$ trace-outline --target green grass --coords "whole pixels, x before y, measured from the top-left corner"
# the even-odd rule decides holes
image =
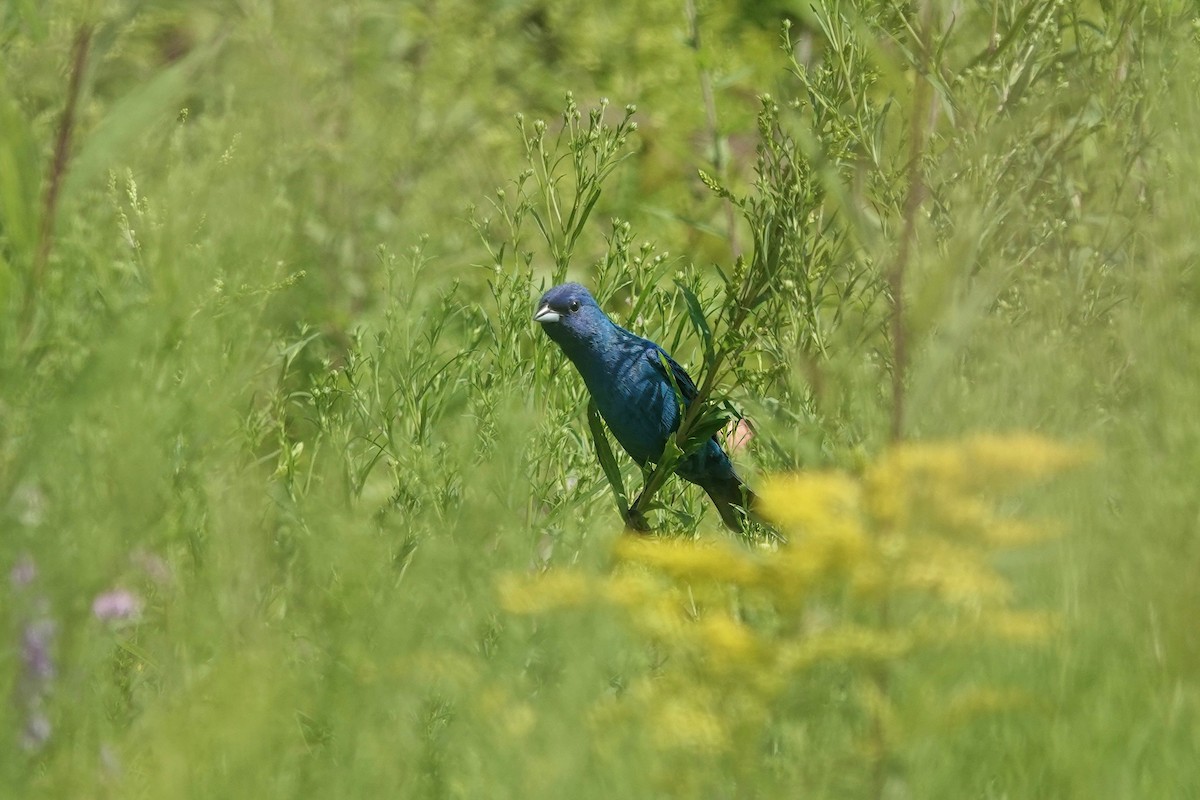
[[[0,566],[0,717],[2,797],[1200,797],[1200,638],[1197,634],[1200,403],[1200,63],[1195,9],[1181,3],[762,4],[428,3],[212,3],[11,3],[0,10]],[[782,472],[869,471],[896,437],[921,442],[1027,430],[1096,452],[1092,462],[1002,501],[1002,512],[1054,526],[1060,535],[987,557],[1012,590],[1011,607],[1055,615],[1055,633],[1038,645],[941,643],[890,656],[836,657],[790,675],[762,710],[753,672],[719,672],[720,655],[647,632],[638,611],[589,600],[518,613],[501,591],[513,580],[580,580],[593,588],[622,577],[621,520],[589,435],[583,384],[530,319],[539,291],[565,276],[588,283],[617,321],[666,345],[699,381],[718,365],[713,398],[753,419],[758,433],[738,465],[756,487]],[[735,581],[661,580],[662,597],[729,614],[775,649],[861,624],[892,632],[936,614],[977,612],[919,593],[897,595],[885,614],[832,573],[801,610]],[[700,492],[669,479],[650,517],[665,548],[698,538],[768,562],[780,554],[729,538]],[[133,620],[100,620],[92,603],[117,588],[141,602]],[[981,687],[1006,697],[989,710],[957,711]],[[641,471],[617,454],[625,489],[640,490]],[[64,118],[71,119],[70,147],[55,155]]]

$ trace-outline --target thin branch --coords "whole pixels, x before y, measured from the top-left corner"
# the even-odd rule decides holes
[[[699,71],[699,78],[709,137],[711,141],[712,151],[712,166],[719,179],[723,180],[725,169],[727,165],[721,135],[719,129],[715,97],[711,77],[700,56],[701,44],[699,17],[694,0],[685,0],[685,6],[689,27],[688,44],[696,55]],[[735,260],[743,254],[738,237],[736,214],[732,199],[726,195],[722,199],[724,213],[731,252]]]
[[[930,34],[932,23],[932,0],[923,0],[919,9],[917,53],[920,63],[915,64],[913,103],[910,118],[908,165],[909,180],[902,210],[902,229],[897,255],[887,275],[891,304],[890,330],[893,350],[891,440],[898,441],[903,438],[905,410],[905,383],[908,366],[908,340],[905,320],[904,287],[916,232],[917,216],[925,195],[923,164],[927,135],[926,124],[931,114],[932,104],[930,84],[926,76],[929,68]]]
[[[902,231],[896,258],[888,272],[887,279],[891,302],[890,330],[893,350],[892,387],[893,400],[890,433],[891,442],[898,443],[904,438],[905,385],[908,362],[908,334],[905,323],[904,282],[912,255],[918,214],[925,195],[923,163],[929,133],[925,125],[933,126],[931,88],[928,73],[932,67],[930,46],[933,21],[933,0],[921,0],[918,10],[914,71],[914,91],[909,123],[908,184],[902,210]],[[871,734],[873,798],[880,800],[885,796],[888,773],[888,733],[882,709],[876,708],[872,716]],[[876,690],[886,703],[890,693],[890,672],[886,663],[880,663],[871,671]],[[891,614],[889,599],[885,595],[878,605],[878,625],[881,630],[889,630]]]
[[[65,107],[58,126],[54,155],[47,174],[42,216],[37,249],[25,295],[22,313],[23,326],[27,334],[32,321],[35,296],[41,287],[53,244],[54,229],[61,187],[65,180],[70,158],[71,142],[77,115],[77,107],[94,29],[88,24],[82,24],[77,31],[72,50],[72,59]]]

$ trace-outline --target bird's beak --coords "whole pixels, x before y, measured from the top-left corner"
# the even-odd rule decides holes
[[[544,304],[538,309],[533,318],[534,321],[542,323],[556,323],[560,321],[562,315],[552,310],[548,304]]]

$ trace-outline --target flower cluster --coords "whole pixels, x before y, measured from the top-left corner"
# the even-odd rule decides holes
[[[1087,452],[1033,436],[978,436],[961,442],[899,445],[855,475],[840,471],[773,476],[760,487],[764,514],[788,536],[787,545],[751,550],[728,542],[624,538],[616,546],[617,567],[602,577],[573,570],[552,570],[536,576],[508,576],[500,583],[501,600],[509,613],[538,614],[557,609],[606,605],[621,610],[635,630],[670,656],[659,672],[636,679],[622,697],[607,697],[595,711],[601,728],[626,715],[651,715],[656,747],[730,751],[760,730],[778,696],[816,666],[835,665],[869,674],[920,652],[979,643],[1018,647],[1045,642],[1057,626],[1053,615],[1017,608],[1011,581],[994,565],[993,551],[1050,535],[1054,528],[1004,515],[997,500],[999,495],[1086,461]],[[860,681],[860,703],[866,713],[886,719],[896,714],[880,681]],[[952,707],[954,716],[994,709],[1015,694],[985,687]]]
[[[17,611],[16,617],[20,624],[18,651],[20,655],[20,668],[14,684],[13,705],[22,726],[19,739],[23,748],[32,755],[42,751],[51,739],[53,732],[51,705],[59,670],[56,652],[59,635],[59,621],[52,612],[50,599],[42,587],[36,562],[31,556],[26,555],[19,558],[9,571],[9,601]],[[136,624],[143,609],[143,597],[130,589],[117,587],[95,595],[91,607],[93,617],[105,625],[110,634]],[[133,561],[155,582],[164,583],[170,579],[168,566],[159,557],[138,551]]]
[[[47,600],[36,591],[37,569],[33,560],[27,556],[20,559],[10,571],[10,582],[14,601],[26,609],[20,637],[21,670],[14,695],[14,702],[23,721],[20,743],[27,751],[34,752],[41,749],[50,739],[52,728],[46,707],[57,671],[54,658],[54,649],[58,631],[56,622],[50,614]]]

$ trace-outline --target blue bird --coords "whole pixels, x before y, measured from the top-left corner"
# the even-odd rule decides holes
[[[660,459],[669,436],[680,424],[682,417],[677,396],[662,361],[666,360],[686,407],[699,392],[689,375],[661,347],[618,326],[602,310],[584,286],[575,282],[553,287],[542,296],[533,319],[541,324],[547,335],[557,343],[582,376],[600,414],[621,446],[639,466]],[[715,436],[678,465],[676,474],[703,489],[714,503],[725,525],[734,531],[743,530],[743,509],[752,509],[757,499],[735,472],[732,463]]]

